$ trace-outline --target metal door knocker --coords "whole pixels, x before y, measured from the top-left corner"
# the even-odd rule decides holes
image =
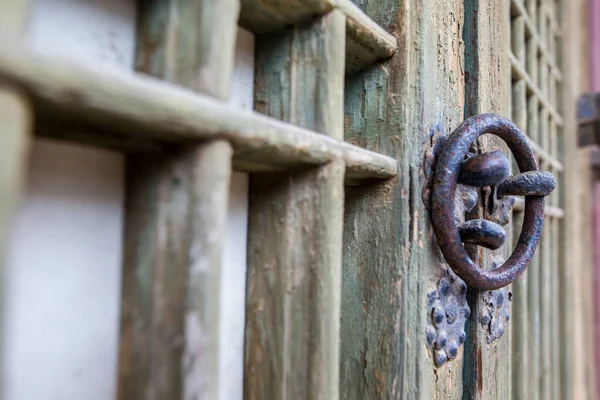
[[[511,121],[493,114],[482,114],[467,119],[448,137],[438,154],[432,180],[430,200],[432,224],[439,246],[446,261],[455,273],[470,287],[481,290],[494,290],[507,286],[525,271],[538,245],[544,224],[544,198],[554,190],[556,183],[554,175],[539,170],[533,151],[525,135]],[[494,269],[481,269],[471,260],[462,243],[469,243],[496,250],[503,245],[506,234],[501,225],[484,219],[470,220],[456,226],[454,213],[456,188],[458,183],[475,187],[492,187],[498,197],[507,196],[525,196],[523,227],[514,252],[502,265]],[[510,177],[508,159],[499,151],[476,155],[469,157],[469,149],[472,142],[485,133],[493,134],[504,140],[515,157],[520,173]]]

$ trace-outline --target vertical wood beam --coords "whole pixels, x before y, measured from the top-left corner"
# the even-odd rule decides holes
[[[530,355],[529,351],[531,346],[530,339],[528,304],[528,290],[529,271],[525,271],[512,285],[513,293],[512,316],[510,329],[511,335],[511,348],[512,356],[511,360],[512,370],[512,398],[516,400],[529,400],[529,387],[530,383],[529,374]],[[512,85],[512,120],[525,133],[527,129],[527,104],[525,80],[522,79]],[[523,212],[513,212],[513,249],[516,244],[521,231],[523,219]]]
[[[4,278],[7,256],[6,252],[12,226],[24,186],[34,117],[30,103],[26,96],[16,88],[0,82],[0,137],[2,141],[0,148],[0,209],[0,346],[4,344],[5,321],[4,314]],[[29,7],[29,0],[0,0],[0,34],[4,40],[24,41],[24,35]],[[0,396],[6,384],[1,380],[5,377],[4,349],[0,347]]]
[[[122,303],[119,398],[156,400],[167,399],[219,399],[219,299],[221,256],[226,226],[232,151],[229,142],[217,140],[202,145],[128,156],[127,164],[126,221]],[[136,53],[136,66],[138,70],[222,99],[228,98],[233,64],[239,7],[238,0],[139,1],[138,8],[138,43]]]
[[[338,398],[342,226],[344,189],[344,164],[338,160],[324,166],[302,171],[272,175],[252,175],[250,182],[250,194],[245,375],[245,399],[313,399],[334,400]],[[345,35],[345,16],[337,11],[332,11],[308,25],[293,27],[272,37],[259,40],[256,47],[255,104],[257,110],[270,116],[324,133],[338,139],[343,137],[343,102]]]
[[[562,96],[564,127],[562,141],[559,146],[563,149],[564,168],[562,184],[563,188],[561,201],[564,205],[564,228],[561,232],[561,257],[560,274],[561,356],[561,399],[586,399],[585,388],[584,362],[586,351],[583,339],[580,335],[581,315],[580,290],[578,278],[581,261],[581,207],[579,195],[581,186],[580,175],[580,162],[577,147],[577,124],[575,106],[579,93],[580,71],[581,65],[580,45],[581,33],[579,29],[581,19],[580,15],[582,0],[560,1],[558,14],[561,18],[564,29],[560,52],[563,56],[563,75]]]
[[[340,392],[343,399],[440,399],[459,398],[463,390],[462,364],[465,353],[462,345],[455,359],[436,369],[434,362],[434,352],[426,346],[426,329],[431,320],[427,296],[437,286],[447,267],[434,239],[429,216],[421,197],[425,180],[423,168],[424,155],[437,135],[447,135],[464,120],[464,46],[460,39],[464,18],[463,0],[429,0],[410,2],[383,0],[357,2],[372,19],[398,38],[399,49],[391,59],[349,78],[346,83],[345,102],[345,128],[347,141],[390,156],[398,160],[400,173],[395,179],[366,186],[348,188],[345,201]]]
[[[465,43],[465,72],[467,77],[465,84],[465,117],[488,112],[509,116],[509,103],[511,76],[508,53],[510,46],[510,21],[509,2],[491,2],[476,0],[465,5],[464,39]],[[470,307],[473,317],[467,323],[467,341],[465,345],[465,361],[463,373],[464,385],[463,399],[486,399],[492,392],[496,398],[509,398],[512,391],[511,387],[509,335],[504,335],[488,344],[486,328],[479,321],[479,316],[486,312],[487,302],[484,296],[485,292],[470,289],[468,293]],[[501,255],[505,261],[511,250],[506,244],[500,251],[492,252],[482,249],[478,257],[481,268],[490,268],[494,259]],[[495,148],[507,149],[506,145],[497,137],[489,138],[483,137],[478,140],[479,149],[486,151]],[[483,204],[481,200],[473,212],[483,216]]]

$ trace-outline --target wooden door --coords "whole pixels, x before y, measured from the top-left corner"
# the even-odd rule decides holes
[[[341,340],[341,397],[347,399],[448,399],[544,399],[593,398],[593,384],[588,377],[590,365],[577,347],[582,345],[574,331],[588,325],[578,319],[575,271],[579,252],[576,230],[580,213],[574,201],[576,184],[574,100],[578,90],[577,65],[585,61],[573,44],[583,34],[578,21],[582,4],[568,1],[506,0],[498,2],[449,0],[412,2],[358,1],[365,11],[399,39],[399,50],[389,62],[351,77],[346,81],[346,140],[398,159],[401,173],[395,180],[372,186],[347,190],[345,210]],[[490,292],[470,289],[466,295],[470,313],[465,325],[466,340],[453,360],[427,338],[440,332],[432,329],[432,308],[427,306],[429,294],[452,280],[437,246],[421,196],[422,187],[427,185],[429,159],[439,136],[444,137],[468,116],[490,112],[512,119],[529,138],[541,170],[553,172],[558,181],[558,189],[547,199],[545,228],[540,245],[528,270],[512,286]],[[480,252],[478,260],[480,266],[487,269],[506,259],[514,247],[507,243],[501,250]],[[523,199],[518,197],[505,227],[515,242],[522,223]],[[498,148],[510,155],[505,145],[498,139],[483,137],[473,146],[476,152],[487,152]],[[487,214],[484,190],[470,217]],[[499,298],[508,299],[501,307]]]
[[[0,28],[14,40],[0,41],[0,100],[6,174],[0,176],[0,185],[10,194],[0,199],[0,237],[6,233],[17,198],[30,134],[52,136],[89,145],[114,148],[127,154],[127,191],[118,396],[123,399],[223,399],[218,383],[226,380],[220,367],[221,337],[220,291],[228,191],[232,171],[250,172],[244,375],[244,399],[582,399],[593,393],[583,355],[586,349],[574,332],[582,328],[577,275],[580,261],[575,128],[580,0],[288,0],[169,0],[139,1],[136,74],[111,72],[36,54],[19,42],[26,1],[0,1]],[[449,268],[438,246],[428,210],[431,172],[442,142],[465,118],[482,113],[495,113],[514,120],[528,136],[541,167],[556,174],[560,185],[548,202],[544,237],[530,270],[511,286],[490,292],[469,289]],[[254,112],[242,111],[227,105],[237,24],[256,34]],[[463,192],[456,204],[458,219],[496,213],[486,188]],[[471,253],[481,268],[492,268],[508,256],[511,245],[498,250]],[[484,136],[471,147],[478,154],[506,148],[501,141]],[[516,202],[505,222],[509,235],[518,232],[523,201]]]

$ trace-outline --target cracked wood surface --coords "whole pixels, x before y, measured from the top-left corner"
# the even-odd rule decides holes
[[[438,282],[443,273],[443,262],[433,236],[428,213],[420,197],[425,180],[423,165],[425,151],[431,146],[432,136],[437,132],[446,135],[464,120],[464,45],[461,39],[463,27],[463,2],[458,0],[432,0],[420,2],[403,2],[395,0],[365,0],[356,2],[372,19],[398,38],[399,50],[391,59],[349,78],[346,83],[345,114],[346,141],[391,156],[399,161],[399,176],[387,182],[347,190],[345,203],[342,299],[341,370],[340,392],[343,399],[437,399],[460,398],[463,386],[463,347],[459,349],[457,358],[438,369],[434,366],[433,355],[426,346],[427,294]]]

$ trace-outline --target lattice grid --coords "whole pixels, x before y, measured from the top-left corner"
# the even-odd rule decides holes
[[[546,199],[546,215],[545,228],[540,246],[526,274],[513,285],[515,296],[521,297],[525,311],[518,314],[513,327],[513,356],[516,366],[513,372],[513,393],[515,398],[542,399],[560,398],[559,362],[560,358],[559,319],[557,314],[559,307],[559,267],[562,218],[564,214],[561,202],[561,181],[563,170],[562,154],[563,126],[561,91],[563,76],[561,69],[561,50],[562,33],[559,15],[560,0],[510,0],[510,29],[511,35],[509,56],[511,67],[512,89],[511,93],[512,119],[527,134],[541,169],[553,173],[559,183],[556,191]],[[515,209],[515,232],[519,231],[522,218],[523,199],[518,199]]]

